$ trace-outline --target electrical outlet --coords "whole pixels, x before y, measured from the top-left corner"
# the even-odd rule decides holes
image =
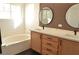
[[[61,29],[62,25],[63,24],[58,24],[58,28],[59,26]]]

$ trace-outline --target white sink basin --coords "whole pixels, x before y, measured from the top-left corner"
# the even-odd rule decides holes
[[[46,30],[39,29],[35,29],[35,30],[40,32],[44,32]]]
[[[34,29],[40,31],[42,30],[40,29]]]
[[[79,36],[78,35],[70,34],[65,34],[65,36],[76,39],[79,39]]]

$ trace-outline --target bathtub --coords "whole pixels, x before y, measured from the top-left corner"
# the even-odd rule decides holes
[[[5,38],[2,38],[2,54],[6,55],[10,55],[17,54],[21,52],[30,48],[30,36],[26,34],[16,34],[18,35],[9,36]]]

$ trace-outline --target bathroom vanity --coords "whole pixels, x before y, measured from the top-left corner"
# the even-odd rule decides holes
[[[47,55],[78,55],[79,53],[79,42],[71,39],[71,40],[65,38],[59,37],[52,35],[48,34],[50,35],[44,33],[33,31],[31,33],[32,37],[31,38],[31,48],[36,51],[40,53],[40,54]]]
[[[79,11],[78,10],[79,9],[79,4],[50,4],[50,6],[49,7],[45,7],[48,6],[48,4],[41,4],[41,6],[43,5],[44,7],[41,8],[41,10],[40,10],[40,20],[39,21],[40,21],[40,24],[42,24],[43,29],[41,30],[40,29],[33,29],[33,30],[31,30],[31,48],[34,50],[40,53],[40,54],[43,54],[43,55],[79,55],[79,33],[78,33],[78,30],[79,30],[79,19],[78,19],[79,17],[74,15],[78,15],[78,13]],[[68,31],[68,30],[62,30],[62,27],[65,29],[66,27],[64,27],[65,25],[63,25],[64,24],[64,22],[62,22],[62,21],[64,21],[67,22],[68,25],[67,27],[69,26],[70,28],[69,30],[71,30],[71,27],[73,28],[73,31]],[[47,29],[43,27],[50,25],[50,24],[53,24],[53,25],[51,26],[52,28],[50,29],[48,28]],[[58,26],[55,29],[53,29],[54,24],[56,24]],[[57,22],[59,22],[60,21],[60,19],[62,19],[62,21],[61,21],[62,23],[59,23],[57,24]],[[60,11],[59,10],[63,11],[62,13],[59,14]],[[57,29],[58,27],[61,28],[61,29]],[[58,13],[56,13],[57,11],[58,10],[59,12]],[[68,7],[65,7],[65,6],[68,6]],[[61,17],[61,18],[58,18],[58,17]],[[52,8],[51,5],[53,6]],[[65,16],[63,16],[64,14]],[[56,19],[57,21],[55,21]],[[58,18],[58,21],[57,18]],[[58,7],[57,6],[58,6]],[[55,10],[54,9],[55,9]],[[59,10],[58,9],[59,9]],[[54,10],[54,11],[53,10]],[[67,11],[66,11],[67,10]],[[56,11],[56,12],[55,11]],[[65,11],[65,12],[64,11]],[[57,16],[56,16],[57,15]],[[59,16],[58,15],[59,15]],[[64,19],[63,19],[64,18]],[[66,19],[65,18],[66,18]],[[64,19],[65,19],[65,20]],[[55,21],[55,22],[54,22]],[[52,30],[51,29],[52,29]],[[77,34],[78,33],[78,34]]]

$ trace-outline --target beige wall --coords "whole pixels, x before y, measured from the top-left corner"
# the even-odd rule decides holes
[[[41,3],[40,6],[41,10],[43,7],[47,7],[51,8],[51,9],[54,13],[54,18],[52,18],[52,20],[50,24],[48,25],[44,25],[51,28],[55,28],[65,30],[71,30],[69,31],[79,30],[77,29],[72,27],[67,23],[66,18],[66,13],[69,8],[76,3]],[[63,25],[61,27],[57,26],[59,25]],[[40,22],[40,26],[43,26],[41,24]]]

